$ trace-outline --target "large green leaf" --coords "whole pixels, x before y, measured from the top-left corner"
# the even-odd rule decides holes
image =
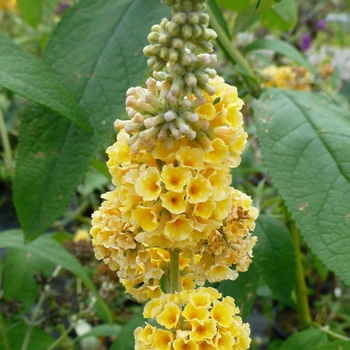
[[[296,333],[289,337],[278,349],[281,350],[296,350],[294,349],[303,350],[311,350],[316,349],[320,346],[329,342],[326,334],[321,329],[317,328],[311,328],[300,332]]]
[[[141,307],[140,309],[127,324],[123,327],[121,332],[118,336],[116,340],[110,348],[110,350],[132,350],[135,348],[135,344],[134,333],[135,329],[140,326],[144,327],[145,325],[145,320],[143,317],[143,310]]]
[[[244,51],[249,52],[255,50],[265,49],[266,50],[271,50],[275,52],[285,56],[293,60],[303,66],[307,68],[316,75],[316,72],[314,68],[301,53],[297,50],[291,45],[286,42],[280,40],[274,39],[261,39],[253,42],[245,47]]]
[[[16,248],[29,253],[35,254],[35,255],[62,267],[73,273],[76,277],[81,279],[83,283],[87,286],[97,299],[109,321],[111,322],[112,318],[110,310],[105,302],[98,293],[87,272],[77,259],[60,244],[53,239],[46,235],[41,236],[29,244],[25,245],[23,239],[23,234],[21,230],[8,230],[0,233],[0,248]]]
[[[35,350],[46,350],[53,344],[54,340],[49,334],[45,332],[38,326],[33,328],[29,342],[25,348]],[[24,339],[28,329],[28,326],[24,323],[19,323],[10,326],[6,331],[9,344],[9,349],[14,350],[21,350]],[[6,349],[5,345],[3,341],[2,337],[0,337],[0,349]]]
[[[229,281],[229,280],[221,282],[217,289],[225,296],[230,296],[234,298],[236,304],[240,310],[240,315],[245,322],[256,298],[256,291],[258,287],[259,279],[259,275],[255,267],[257,265],[253,262],[248,271],[240,274],[238,278],[234,281]]]
[[[317,348],[317,350],[350,350],[350,341],[333,341],[335,342],[331,342]]]
[[[24,254],[22,249],[10,248],[7,252],[6,257],[4,279],[4,290],[6,298],[14,298],[20,301],[23,306],[22,313],[26,313],[34,304],[37,297],[37,293],[40,287],[35,280],[35,275],[40,273],[46,276],[50,275],[53,269],[53,264],[49,263],[46,259],[38,256],[30,252]]]
[[[289,303],[291,294],[295,283],[295,274],[296,270],[295,259],[295,254],[293,242],[286,227],[276,219],[265,215],[259,215],[254,232],[258,237],[258,241],[254,249],[254,265],[263,279],[271,290],[275,298],[280,301],[285,303]]]
[[[263,25],[270,29],[283,30],[289,30],[293,28],[297,22],[297,5],[296,1],[292,0],[285,0],[276,4],[269,10],[263,12],[261,20]]]
[[[109,0],[82,0],[73,8],[67,11],[47,46],[42,61],[55,72],[56,76],[80,104],[93,127],[93,133],[88,135],[73,124],[47,109],[34,105],[28,107],[20,129],[20,140],[16,173],[14,183],[14,199],[20,222],[28,239],[33,239],[48,227],[66,208],[74,192],[96,154],[101,148],[105,148],[108,137],[113,131],[113,121],[122,114],[125,104],[125,93],[128,87],[140,84],[147,70],[146,60],[142,53],[142,48],[147,42],[146,36],[153,24],[170,11],[157,0],[125,0],[121,1]]]
[[[80,127],[90,132],[91,129],[86,119],[75,100],[64,86],[46,66],[41,63],[33,56],[22,49],[9,39],[0,34],[0,85],[28,99],[50,108],[64,116]]]
[[[41,21],[42,13],[42,0],[17,0],[17,3],[19,7],[21,14],[22,17],[32,26],[36,28]]]
[[[322,96],[312,93],[271,89],[266,89],[262,94],[259,100],[254,103],[254,116],[256,121],[259,140],[265,164],[273,180],[284,200],[296,224],[307,243],[314,253],[329,269],[333,271],[348,284],[350,284],[349,253],[350,249],[350,209],[349,205],[350,189],[350,154],[349,150],[350,130],[350,113],[335,106]]]

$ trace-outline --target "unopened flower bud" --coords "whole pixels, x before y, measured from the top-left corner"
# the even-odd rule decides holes
[[[157,136],[160,141],[163,141],[167,139],[168,137],[168,124],[163,124],[160,130],[160,131]]]
[[[217,33],[212,29],[208,28],[206,29],[206,33],[208,36],[208,40],[211,41],[215,40],[217,37]]]
[[[178,34],[179,36],[181,30],[181,26],[173,22],[168,22],[166,26],[166,29],[171,37],[178,37]]]
[[[186,75],[184,77],[185,81],[188,86],[192,87],[197,85],[197,81],[196,77],[193,73],[189,72],[190,73],[186,73]]]
[[[206,13],[200,13],[199,16],[199,23],[206,25],[210,24],[209,23],[209,20],[210,18],[208,14]]]
[[[164,34],[163,34],[162,35],[161,34],[159,38],[159,42],[162,46],[166,46],[169,47],[171,43],[171,39],[168,35]]]
[[[142,124],[136,123],[130,123],[126,124],[124,128],[127,133],[130,133],[135,132],[141,130],[142,126]]]
[[[192,25],[198,24],[199,20],[199,18],[198,14],[197,14],[193,12],[192,12],[187,15],[187,22]]]
[[[185,22],[186,24],[186,19],[187,17],[185,13],[181,12],[178,12],[180,13],[176,13],[173,17],[172,20],[176,23],[180,25],[184,24]]]
[[[187,24],[182,25],[181,30],[181,35],[184,39],[188,39],[191,38],[192,34],[192,26],[186,23]]]
[[[143,123],[147,130],[148,128],[154,127],[165,122],[165,120],[164,115],[161,114],[159,115],[145,119]]]
[[[199,84],[204,84],[208,83],[209,77],[209,76],[202,71],[199,71],[199,72],[195,74],[195,75],[197,79]]]
[[[211,96],[215,94],[216,90],[215,87],[207,83],[206,85],[205,83],[203,88],[210,96],[211,94]]]
[[[148,34],[147,38],[148,40],[151,44],[158,43],[159,39],[159,35],[160,37],[159,33],[153,32],[152,32]]]
[[[203,32],[203,27],[202,29],[201,25],[195,24],[194,26],[193,24],[192,31],[192,37],[196,39],[202,36]]]
[[[205,10],[206,9],[206,5],[203,3],[196,2],[195,4],[194,2],[193,11],[197,12],[201,12]]]
[[[121,130],[128,124],[132,122],[129,120],[122,120],[118,119],[114,122],[114,126],[116,130]]]
[[[179,61],[180,65],[184,66],[188,66],[189,65],[192,63],[192,59],[190,55],[183,51],[179,53]]]
[[[211,43],[205,40],[202,41],[198,43],[198,47],[205,52],[208,53],[213,51],[213,47]]]
[[[183,40],[182,40],[179,38],[175,38],[173,39],[171,44],[174,49],[178,50],[182,50],[184,48],[184,44]]]
[[[161,26],[159,25],[153,25],[151,28],[151,32],[160,32]]]
[[[177,140],[179,140],[183,135],[181,133],[176,127],[173,123],[169,123],[169,125],[168,123],[169,129],[173,137]]]
[[[174,120],[174,125],[178,128],[181,133],[182,134],[184,135],[188,133],[190,128],[189,127],[182,118],[179,117]]]
[[[132,120],[133,122],[138,123],[143,123],[145,119],[145,116],[140,113],[136,113]]]
[[[164,118],[166,122],[170,122],[177,118],[177,114],[172,110],[167,111],[164,115]]]
[[[188,13],[192,11],[193,7],[192,6],[192,1],[190,0],[187,0],[183,1],[182,7],[184,12]]]
[[[165,47],[161,47],[159,54],[159,57],[164,60],[167,60],[169,53],[168,49]]]

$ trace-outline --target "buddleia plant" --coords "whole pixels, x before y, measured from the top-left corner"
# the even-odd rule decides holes
[[[217,34],[208,27],[209,17],[206,12],[206,0],[162,0],[163,4],[172,8],[171,18],[153,26],[148,37],[149,45],[144,48],[152,74],[143,87],[131,87],[126,93],[126,106],[127,120],[116,120],[115,127],[118,131],[117,141],[106,150],[109,158],[107,163],[115,189],[104,194],[101,206],[92,216],[91,235],[96,257],[116,272],[127,293],[140,302],[148,301],[143,314],[147,321],[144,327],[135,329],[135,349],[204,350],[225,349],[244,350],[250,347],[250,327],[239,317],[239,308],[232,297],[223,297],[216,289],[204,286],[206,281],[217,282],[236,279],[241,272],[247,271],[252,260],[252,249],[258,239],[251,235],[258,213],[249,196],[232,187],[231,169],[239,166],[247,135],[243,128],[242,101],[238,96],[237,89],[225,83],[213,68],[217,60],[212,43]]]

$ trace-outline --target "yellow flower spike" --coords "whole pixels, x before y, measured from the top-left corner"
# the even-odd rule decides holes
[[[234,345],[236,344],[235,338],[233,338],[230,332],[220,331],[217,335],[213,341],[217,350],[232,350]]]
[[[192,220],[186,218],[186,215],[180,214],[182,215],[177,216],[174,220],[168,221],[165,225],[164,231],[164,235],[171,240],[176,242],[183,241],[189,238],[190,237],[193,230],[193,224]]]
[[[190,339],[192,339],[197,342],[203,340],[207,339],[211,339],[216,335],[217,331],[216,325],[216,321],[212,319],[208,319],[201,322],[194,320],[191,323],[192,329],[190,333]]]
[[[213,193],[213,189],[209,180],[204,177],[203,175],[197,173],[196,177],[192,178],[191,179],[188,184],[186,188],[187,196],[187,201],[192,204],[195,204],[201,202],[205,202]]]
[[[188,340],[186,340],[182,338],[177,338],[173,343],[173,349],[176,350],[198,350],[198,346],[196,342],[190,339]]]
[[[173,164],[169,164],[171,165],[165,165],[162,170],[161,176],[165,186],[167,190],[177,192],[182,192],[184,187],[188,182],[192,176],[192,173],[190,169],[180,166],[175,167]]]
[[[215,264],[207,271],[206,276],[209,282],[212,283],[219,282],[225,280],[233,280],[237,279],[238,275],[237,271],[232,270],[229,266],[225,265]]]
[[[135,185],[135,189],[137,194],[141,196],[144,200],[149,201],[156,200],[161,192],[162,189],[160,185],[161,181],[160,173],[157,168],[153,167],[149,167],[142,171],[140,169],[140,177],[136,180]]]
[[[172,345],[173,339],[173,335],[170,331],[166,331],[161,329],[157,329],[154,336],[154,341],[152,344],[152,349],[157,350],[171,350],[172,348],[171,343]]]
[[[175,327],[179,320],[180,315],[181,311],[179,307],[174,303],[170,302],[165,305],[164,309],[161,313],[157,315],[156,319],[158,323],[168,329],[176,328]]]
[[[184,309],[182,313],[182,314],[187,321],[193,321],[191,320],[201,321],[205,321],[209,316],[209,312],[205,306],[196,306],[192,304],[187,304]]]
[[[134,332],[135,339],[139,339],[142,343],[146,345],[150,345],[153,343],[155,331],[157,329],[151,326],[152,325],[147,324],[145,328],[139,327],[136,328]]]
[[[186,192],[184,191],[180,193],[178,192],[174,192],[170,191],[165,194],[161,194],[160,197],[161,198],[163,207],[173,214],[179,214],[184,213],[186,209],[187,203],[184,198],[186,194]]]

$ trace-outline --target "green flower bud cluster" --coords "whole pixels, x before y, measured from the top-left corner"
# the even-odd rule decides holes
[[[216,54],[211,54],[213,47],[211,43],[217,36],[214,30],[208,28],[209,20],[209,15],[205,12],[207,0],[161,0],[166,5],[172,7],[172,19],[163,19],[159,25],[154,25],[148,37],[149,45],[144,48],[144,53],[148,58],[148,65],[153,69],[153,78],[149,78],[146,83],[147,89],[139,87],[129,89],[127,93],[126,110],[130,120],[125,121],[117,120],[115,126],[119,130],[124,129],[131,136],[127,141],[132,153],[136,153],[145,148],[147,152],[152,152],[158,140],[165,143],[168,149],[172,148],[174,140],[179,140],[184,137],[193,140],[209,130],[209,122],[198,116],[196,109],[206,102],[206,96],[215,94],[215,87],[209,80],[216,78],[217,74],[215,70],[211,68],[217,61]]]
[[[200,55],[198,56],[191,52],[189,46],[208,54],[213,51],[213,47],[211,43],[217,36],[214,30],[208,28],[209,20],[209,16],[204,12],[206,8],[205,4],[206,0],[180,0],[174,1],[164,0],[163,3],[173,7],[172,16],[171,20],[163,19],[161,23],[152,27],[152,31],[148,36],[149,45],[144,48],[144,54],[149,57],[148,64],[156,73],[165,71],[168,74],[154,74],[154,77],[159,80],[165,80],[174,85],[171,89],[172,93],[165,95],[164,98],[169,99],[169,103],[175,103],[175,98],[181,98],[176,91],[180,91],[182,96],[188,96],[192,93],[199,97],[201,89],[212,95],[213,93],[212,88],[207,84],[209,79],[216,75],[216,71],[207,68],[217,60],[207,55]]]

